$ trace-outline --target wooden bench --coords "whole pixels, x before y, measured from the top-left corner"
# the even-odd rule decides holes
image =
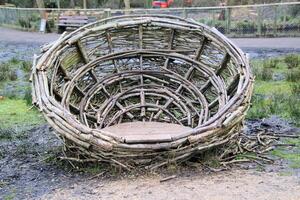
[[[62,33],[68,29],[72,29],[73,30],[80,27],[92,22],[96,21],[96,19],[95,17],[81,16],[61,16],[59,17],[58,26],[58,33]]]

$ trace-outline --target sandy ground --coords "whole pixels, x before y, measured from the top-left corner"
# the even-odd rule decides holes
[[[250,170],[234,170],[229,172],[223,172],[207,175],[199,175],[188,177],[180,177],[164,182],[160,182],[160,177],[141,177],[137,179],[127,180],[120,180],[109,182],[100,182],[96,180],[92,181],[85,181],[72,185],[66,189],[58,189],[49,194],[45,195],[40,199],[112,199],[128,199],[167,200],[228,200],[300,200],[300,180],[292,176],[280,176],[275,173],[263,173]]]

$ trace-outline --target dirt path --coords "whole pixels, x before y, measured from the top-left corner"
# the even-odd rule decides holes
[[[231,40],[241,48],[273,48],[280,49],[285,48],[296,49],[300,48],[300,39],[299,37],[287,38],[281,37],[283,38],[232,38]]]
[[[191,166],[178,166],[160,170],[155,174],[147,174],[139,172],[121,173],[107,166],[101,165],[97,168],[73,169],[68,162],[56,160],[61,155],[62,143],[54,135],[48,125],[42,125],[29,130],[22,134],[15,132],[11,132],[11,139],[0,139],[0,199],[131,199],[144,199],[148,200],[165,199],[178,199],[223,200],[239,199],[250,200],[254,199],[300,200],[300,171],[289,168],[286,161],[277,160],[274,165],[267,165],[261,168],[253,163],[243,164],[240,169],[236,166],[226,171],[212,173],[200,164],[195,163]],[[275,117],[264,120],[257,120],[247,121],[246,125],[248,133],[266,127],[275,131],[287,133],[293,132],[298,133],[299,129],[291,126],[285,121]],[[161,183],[160,180],[171,175],[177,175],[174,179]]]
[[[161,183],[159,177],[141,177],[136,179],[126,180],[119,180],[111,182],[87,181],[72,185],[65,189],[58,189],[40,198],[42,199],[112,199],[130,199],[163,200],[167,199],[172,200],[230,200],[234,199],[241,200],[300,200],[300,180],[292,176],[280,176],[275,173],[263,173],[250,170],[235,170],[228,172],[222,172],[210,175],[199,175],[188,177],[182,177]]]
[[[277,48],[283,49],[281,48],[295,49],[300,48],[300,38],[295,37],[293,38],[232,38],[232,41],[236,44],[241,48]],[[25,43],[23,42],[30,43],[48,43],[55,40],[59,37],[59,35],[55,33],[45,34],[34,32],[24,32],[12,29],[4,28],[0,28],[0,41],[6,42]]]
[[[0,27],[0,42],[19,43],[39,43],[41,44],[48,43],[55,40],[59,37],[59,35],[54,33],[46,34],[44,34],[36,32],[29,32],[21,31],[13,29],[6,28]]]
[[[31,61],[33,58],[33,54],[38,54],[41,45],[54,41],[60,36],[54,33],[49,34],[45,34],[34,32],[24,32],[16,30],[5,28],[0,28],[0,61],[6,61],[12,58],[16,58]],[[285,55],[291,53],[300,53],[300,38],[236,38],[231,40],[236,44],[245,52],[249,54],[251,59],[256,59],[272,57],[280,56]]]

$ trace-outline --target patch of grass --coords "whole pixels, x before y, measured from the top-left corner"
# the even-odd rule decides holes
[[[277,149],[276,149],[272,151],[272,155],[279,157],[288,161],[289,162],[289,166],[294,169],[300,169],[300,159],[299,152],[289,152],[285,150]]]
[[[298,159],[296,162],[295,160],[293,161],[292,162],[289,166],[294,169],[300,169],[300,160]],[[299,157],[299,155],[297,156]]]
[[[14,190],[13,192],[9,194],[4,196],[4,198],[3,196],[4,200],[11,200],[15,199],[16,195],[16,193]]]
[[[295,57],[300,58],[296,55],[290,55],[286,57],[264,60],[258,60],[252,61],[253,71],[256,76],[256,79],[254,89],[254,94],[252,98],[252,105],[248,113],[247,118],[253,119],[254,118],[262,118],[267,117],[271,115],[277,115],[294,121],[296,125],[300,125],[300,94],[299,96],[300,86],[299,82],[300,78],[300,70],[295,68],[295,66],[289,69],[288,62],[291,67],[293,62],[295,63]],[[280,78],[272,80],[271,75],[272,73],[276,74]]]
[[[16,81],[18,77],[16,71],[17,70],[11,70],[9,74],[9,80],[12,81]]]
[[[295,169],[300,169],[300,139],[298,138],[289,138],[282,141],[284,142],[282,143],[294,145],[294,146],[292,149],[288,150],[287,149],[283,147],[277,148],[270,153],[275,156],[285,160],[288,161],[289,167]]]
[[[32,101],[31,88],[27,88],[25,91],[25,94],[23,99],[27,102],[26,103],[27,106],[31,106],[32,105]]]
[[[261,80],[266,81],[272,80],[274,71],[272,70],[274,69],[269,68],[265,68],[255,67],[254,69],[253,67],[253,72],[257,80]]]
[[[21,69],[22,69],[26,72],[30,72],[31,71],[32,63],[27,61],[22,61],[21,64]]]
[[[10,66],[6,63],[0,63],[0,82],[8,80],[8,78],[11,72],[11,70]]]
[[[288,110],[289,116],[295,123],[295,124],[299,126],[300,124],[300,94],[296,94],[294,95],[293,95],[289,98],[287,100]]]
[[[29,110],[30,107],[26,105],[26,101],[25,100],[17,99],[5,99],[0,101],[0,125],[3,129],[7,129],[16,127],[21,126],[29,126],[38,125],[42,123],[44,123],[44,119],[42,118],[40,113],[35,109],[33,109]]]
[[[1,148],[0,150],[0,159],[3,159],[5,157],[5,153]],[[0,182],[0,189],[1,187],[1,180]]]
[[[97,174],[103,171],[103,167],[101,165],[97,164],[93,164],[93,165],[86,167],[82,168],[81,170],[86,173],[93,174]]]
[[[30,94],[30,90],[29,92],[30,87],[30,83],[28,82],[31,68],[31,63],[26,61],[19,60],[15,58],[12,59],[4,63],[0,63],[0,96],[4,96],[4,97],[12,99],[14,98],[25,99],[29,106],[30,103],[31,105]]]
[[[0,180],[0,188],[2,188],[8,184],[8,183],[2,180]]]
[[[16,70],[11,68],[9,65],[5,64],[0,64],[0,82],[5,81],[13,81],[17,80],[17,75]]]
[[[4,129],[0,127],[0,140],[10,140],[12,139],[14,134],[13,135],[14,131],[15,130],[8,129]]]
[[[279,73],[284,73],[290,70],[287,65],[285,61],[285,57],[275,57],[277,58],[261,59],[253,60],[252,59],[251,64],[253,71],[254,75],[258,76],[256,72],[259,72],[259,70],[266,69],[272,69],[274,72]]]
[[[268,112],[268,107],[266,107],[266,103],[267,104],[264,100],[264,96],[262,95],[254,94],[251,101],[252,103],[251,107],[248,112],[247,114],[247,118],[250,119],[263,118],[267,117],[269,113]]]
[[[266,95],[270,95],[274,93],[275,92],[281,92],[290,95],[291,93],[290,86],[289,82],[285,81],[262,81],[256,80],[258,81],[255,81],[254,93],[257,94]]]
[[[286,56],[285,56],[284,60],[289,69],[291,69],[295,68],[300,67],[300,56],[296,54],[291,54]]]
[[[292,120],[293,120],[296,125],[299,125],[300,119],[300,95],[294,94],[289,94],[291,95],[281,92],[283,93],[274,93],[270,95],[256,94],[253,95],[252,100],[252,105],[248,112],[247,117],[248,119],[263,118],[267,117],[271,115],[275,115]]]
[[[21,156],[29,153],[31,149],[30,145],[27,143],[21,143],[21,144],[17,146],[16,151],[14,154],[16,156]]]
[[[300,94],[300,81],[296,83],[290,83],[291,92],[294,94]]]
[[[300,70],[296,69],[292,69],[290,70],[285,73],[285,77],[287,81],[292,82],[298,82],[300,79]]]
[[[282,176],[292,176],[293,174],[293,172],[289,171],[283,171],[285,172],[280,172],[279,175]]]
[[[255,94],[252,98],[252,107],[249,111],[248,116],[248,118],[254,119],[252,118],[262,118],[266,117],[270,115],[278,115],[284,117],[288,117],[289,115],[288,109],[289,105],[287,100],[288,100],[293,97],[292,96],[288,97],[285,93],[276,93],[269,95]]]
[[[6,98],[11,99],[17,99],[18,95],[15,90],[10,90],[4,89],[1,95],[2,95]]]
[[[7,62],[13,64],[17,64],[22,61],[20,61],[20,60],[15,57],[12,58]]]
[[[280,60],[276,58],[274,59],[267,59],[263,61],[263,68],[278,68],[280,61]]]

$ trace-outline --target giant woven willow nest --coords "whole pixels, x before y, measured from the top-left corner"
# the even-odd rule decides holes
[[[138,15],[109,18],[87,25],[69,34],[64,34],[55,42],[43,48],[43,52],[36,60],[32,74],[33,92],[33,101],[41,110],[48,122],[63,139],[69,148],[76,149],[79,155],[76,159],[96,160],[114,163],[126,167],[136,165],[155,167],[174,161],[182,161],[202,151],[227,143],[240,132],[245,114],[249,106],[252,89],[252,77],[247,59],[243,52],[215,29],[195,22],[175,17],[162,15]]]

